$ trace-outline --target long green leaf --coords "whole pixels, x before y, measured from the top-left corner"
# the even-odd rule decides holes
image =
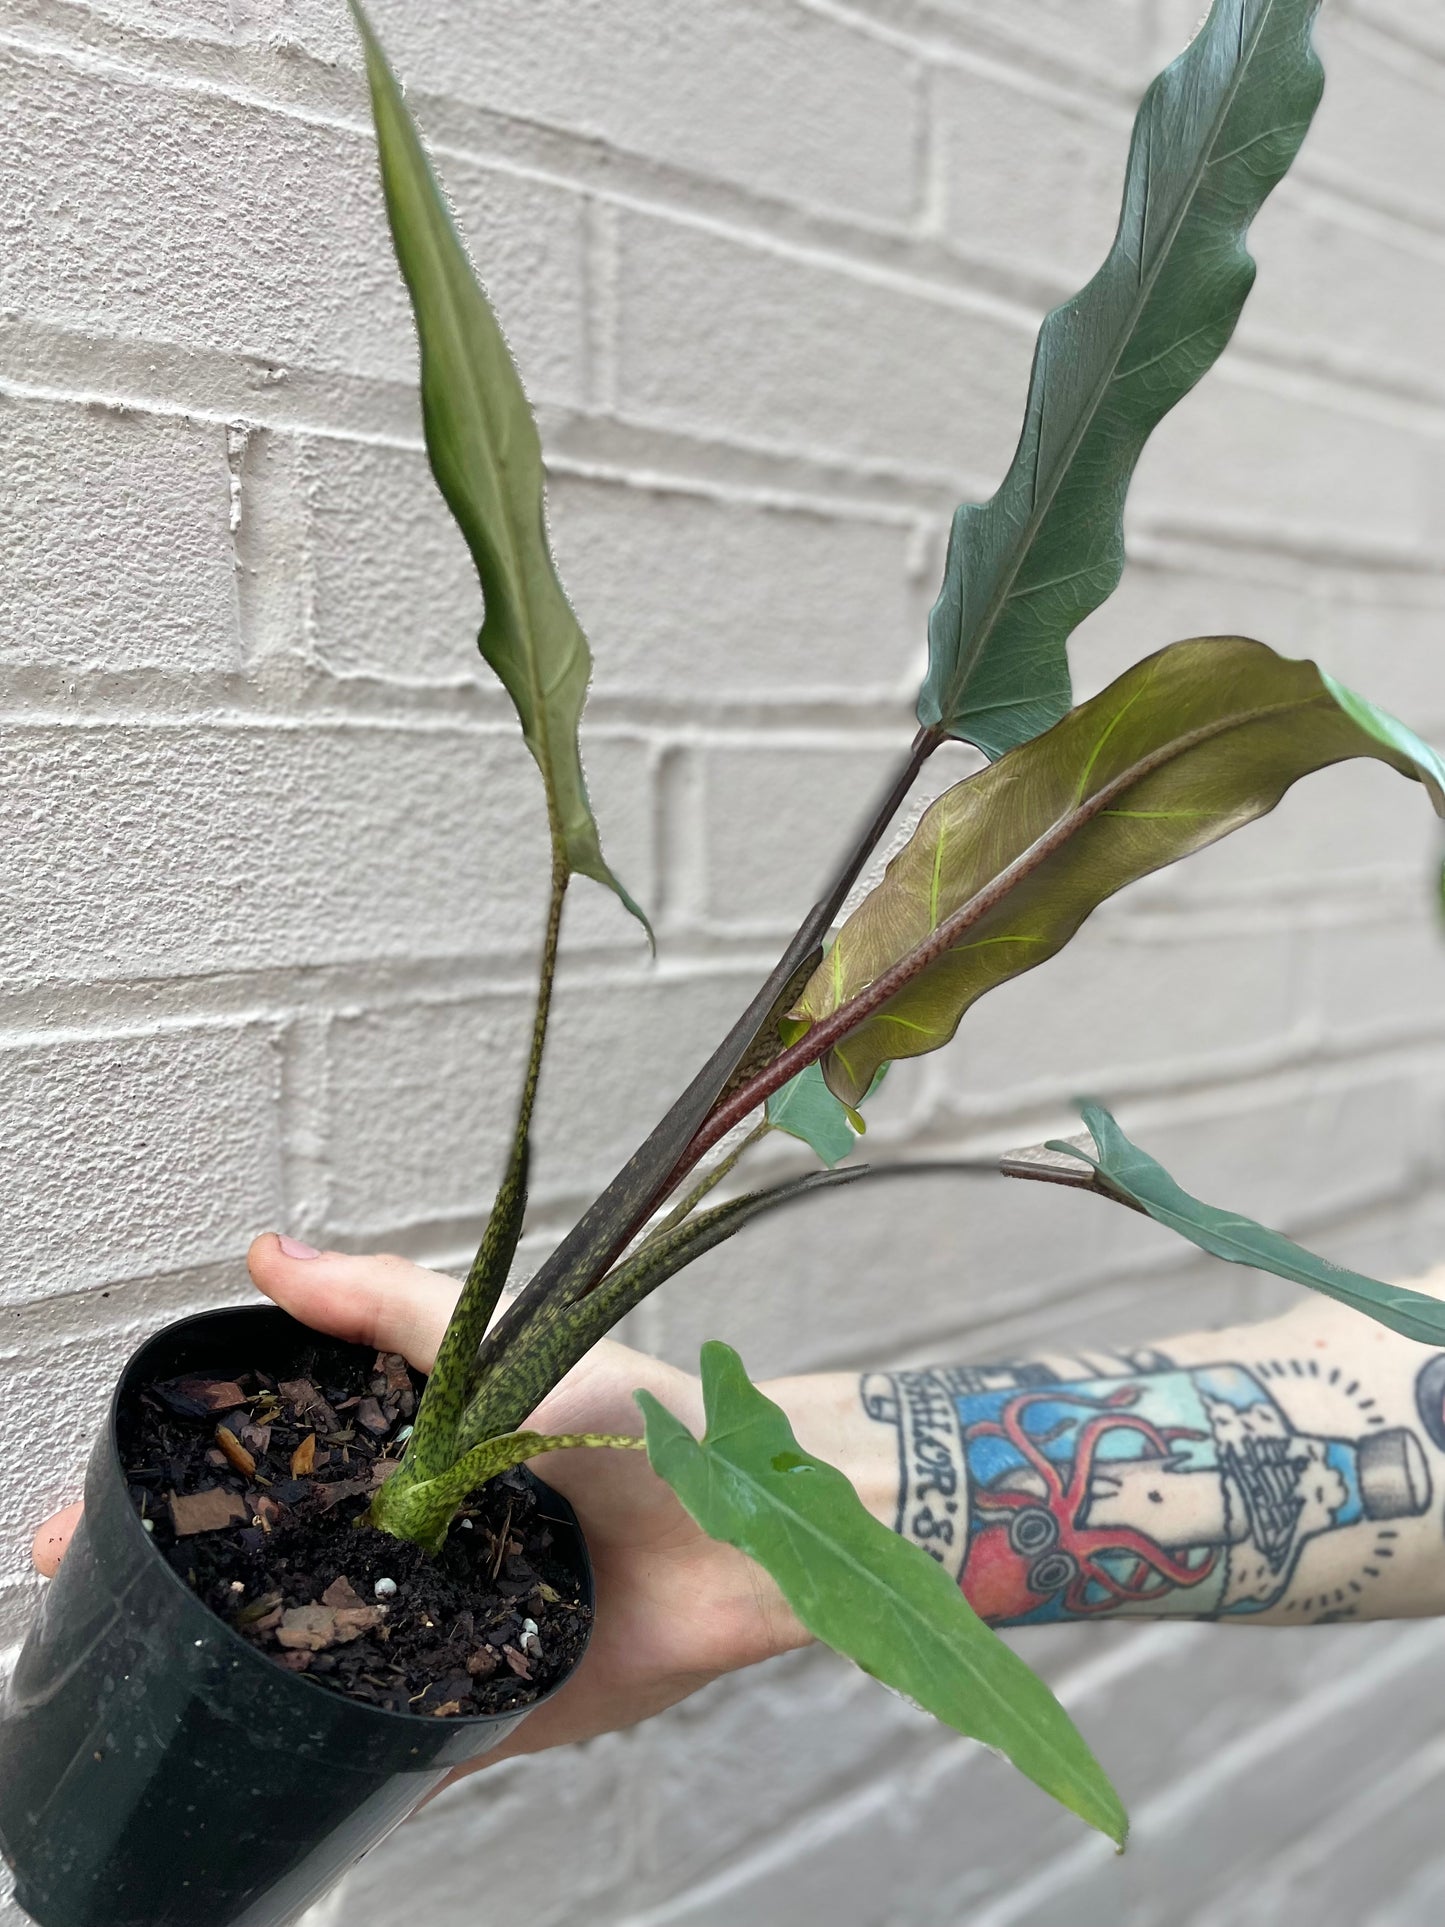
[[[604,860],[583,773],[578,736],[591,670],[591,652],[558,578],[546,539],[542,450],[532,413],[500,327],[472,268],[397,82],[363,11],[352,3],[364,47],[384,192],[397,259],[411,296],[420,345],[422,406],[427,449],[435,479],[470,548],[486,601],[479,646],[516,705],[524,736],[544,780],[553,845],[569,869],[607,885],[647,927],[647,920]]]
[[[1179,642],[1142,661],[1052,729],[939,797],[876,888],[845,923],[790,1020],[795,1034],[863,996],[887,998],[842,1037],[822,1061],[829,1087],[846,1102],[856,1102],[881,1063],[934,1050],[950,1039],[978,996],[1055,955],[1098,904],[1130,882],[1199,849],[1271,810],[1297,778],[1346,758],[1372,756],[1425,783],[1438,812],[1445,814],[1445,764],[1411,732],[1326,676],[1312,662],[1284,659],[1257,641],[1225,637]]]
[[[1208,1205],[1186,1193],[1154,1159],[1131,1142],[1108,1111],[1092,1103],[1081,1110],[1094,1144],[1095,1156],[1074,1142],[1051,1141],[1046,1148],[1091,1165],[1097,1178],[1096,1188],[1134,1206],[1201,1249],[1225,1261],[1258,1269],[1306,1286],[1360,1312],[1405,1337],[1434,1347],[1445,1345],[1445,1303],[1405,1287],[1384,1283],[1335,1265],[1249,1218]]]
[[[1123,566],[1122,512],[1133,469],[1151,430],[1211,366],[1230,338],[1255,272],[1243,240],[1253,216],[1291,163],[1315,110],[1323,80],[1309,37],[1318,0],[1218,0],[1193,44],[1149,87],[1135,123],[1117,238],[1100,270],[1081,292],[1047,316],[1040,330],[1020,443],[1004,482],[989,502],[961,506],[954,519],[942,591],[929,619],[930,665],[919,700],[918,717],[997,756],[1057,721],[1070,708],[1067,637],[1114,590]]]
[[[799,1620],[810,1632],[965,1735],[997,1749],[1048,1793],[1122,1846],[1128,1822],[1112,1786],[1052,1693],[979,1618],[943,1567],[871,1516],[845,1475],[801,1449],[782,1410],[751,1384],[735,1351],[712,1341],[702,1348],[701,1366],[707,1428],[701,1441],[645,1391],[635,1395],[644,1415],[649,1460],[704,1532],[745,1552],[772,1575]]]

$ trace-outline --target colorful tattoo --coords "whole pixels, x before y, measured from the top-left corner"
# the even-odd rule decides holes
[[[1289,1378],[1308,1375],[1298,1362],[1252,1371],[1228,1362],[1179,1370],[1160,1357],[1105,1360],[1105,1371],[1066,1379],[1055,1363],[869,1374],[860,1385],[865,1411],[898,1432],[900,1460],[899,1528],[947,1566],[991,1624],[1021,1625],[1128,1612],[1209,1617],[1257,1614],[1283,1599],[1307,1542],[1358,1523],[1420,1515],[1431,1502],[1431,1479],[1421,1444],[1409,1429],[1387,1427],[1367,1411],[1362,1437],[1325,1436],[1296,1429],[1282,1402]],[[1433,1438],[1445,1411],[1445,1357],[1420,1376],[1421,1410]]]
[[[1433,1356],[1421,1370],[1416,1381],[1416,1405],[1422,1425],[1427,1435],[1438,1448],[1445,1452],[1445,1352]]]

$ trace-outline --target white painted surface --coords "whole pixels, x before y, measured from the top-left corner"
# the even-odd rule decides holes
[[[176,1311],[240,1295],[245,1241],[263,1227],[460,1264],[495,1178],[538,902],[536,788],[500,699],[469,652],[478,596],[419,458],[411,337],[380,221],[355,56],[337,0],[1,0],[0,468],[6,500],[0,783],[0,1169],[4,1427],[27,1467],[0,1492],[0,1643],[24,1624],[26,1527],[71,1491],[111,1371],[138,1334]],[[544,416],[557,547],[599,658],[587,757],[613,861],[657,910],[663,961],[650,968],[626,917],[584,884],[571,922],[531,1250],[538,1253],[623,1156],[760,973],[906,722],[952,501],[992,486],[1013,444],[1037,313],[1073,286],[1107,240],[1132,98],[1203,0],[376,0]],[[1019,1781],[816,1653],[723,1685],[639,1733],[474,1781],[368,1861],[345,1918],[861,1927],[1270,1921],[1414,1927],[1438,1914],[1441,1634],[1433,1627],[1314,1633],[1085,1628],[1039,1650],[1136,1808],[1136,1849],[1117,1863]],[[1388,1270],[1440,1259],[1445,1027],[1428,874],[1435,836],[1418,797],[1381,770],[1323,775],[1262,826],[1101,912],[1065,962],[998,994],[952,1049],[891,1079],[874,1129],[891,1143],[996,1146],[1059,1124],[1079,1088],[1110,1095],[1197,1188],[1319,1236],[1338,1257]],[[1164,426],[1140,470],[1126,583],[1076,646],[1081,689],[1175,636],[1237,628],[1325,662],[1427,731],[1442,732],[1445,6],[1333,0],[1327,98],[1304,160],[1257,226],[1260,286],[1226,366]],[[1253,1280],[1195,1266],[1135,1221],[1053,1194],[929,1185],[780,1220],[673,1286],[638,1321],[638,1337],[682,1358],[713,1332],[736,1340],[756,1372],[1010,1350],[1062,1334],[1149,1336],[1274,1302]]]

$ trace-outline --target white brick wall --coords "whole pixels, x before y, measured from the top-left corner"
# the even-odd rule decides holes
[[[540,872],[535,784],[500,697],[469,650],[478,592],[419,456],[410,329],[383,233],[356,59],[340,0],[0,0],[0,477],[5,490],[0,965],[0,1423],[28,1470],[0,1491],[0,1645],[24,1624],[24,1530],[72,1487],[113,1366],[147,1326],[242,1293],[245,1241],[267,1226],[459,1264],[484,1213],[516,1062]],[[1133,97],[1204,7],[1193,0],[376,0],[544,418],[557,548],[599,655],[588,762],[614,862],[658,913],[660,966],[603,892],[576,891],[543,1124],[534,1254],[623,1155],[757,977],[906,722],[951,505],[994,484],[1013,444],[1036,317],[1090,268],[1107,238]],[[346,1917],[508,1918],[619,1927],[958,1927],[1218,1927],[1243,1921],[1417,1927],[1440,1913],[1441,1632],[1421,1626],[1290,1635],[1201,1628],[1074,1630],[1028,1647],[1083,1715],[1136,1811],[1135,1847],[1119,1863],[1016,1778],[816,1652],[723,1685],[640,1732],[472,1782],[368,1861]],[[1388,1270],[1441,1259],[1445,1022],[1424,810],[1383,771],[1330,772],[1245,836],[1105,909],[1063,963],[998,994],[949,1051],[890,1080],[874,1129],[891,1144],[995,1146],[1056,1126],[1081,1085],[1117,1098],[1199,1188],[1321,1237],[1339,1257]],[[1425,729],[1445,733],[1445,389],[1437,352],[1445,290],[1445,3],[1331,0],[1326,101],[1301,164],[1257,225],[1260,286],[1226,366],[1164,426],[1139,473],[1127,580],[1075,648],[1083,690],[1174,636],[1236,627],[1326,662]],[[1150,1228],[1053,1193],[917,1184],[774,1221],[645,1307],[640,1338],[683,1359],[710,1333],[735,1338],[758,1373],[1152,1334],[1276,1303],[1260,1281],[1201,1265]]]

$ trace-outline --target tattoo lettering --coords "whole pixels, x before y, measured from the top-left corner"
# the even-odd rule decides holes
[[[966,1477],[959,1397],[947,1371],[926,1370],[865,1374],[859,1389],[867,1416],[894,1427],[898,1434],[900,1477],[895,1531],[913,1540],[959,1579],[967,1546],[967,1522],[963,1496]]]
[[[1431,1478],[1420,1442],[1405,1428],[1384,1428],[1372,1414],[1361,1437],[1334,1437],[1297,1430],[1266,1374],[1228,1363],[1182,1369],[1136,1354],[1113,1373],[1063,1379],[1051,1364],[869,1375],[861,1384],[865,1410],[900,1434],[900,1529],[947,1564],[983,1617],[998,1625],[1036,1624],[1122,1612],[1218,1617],[1260,1613],[1283,1598],[1307,1542],[1356,1523],[1421,1515],[1430,1504]],[[1434,1400],[1434,1423],[1445,1431],[1444,1355],[1420,1376],[1421,1412]]]

